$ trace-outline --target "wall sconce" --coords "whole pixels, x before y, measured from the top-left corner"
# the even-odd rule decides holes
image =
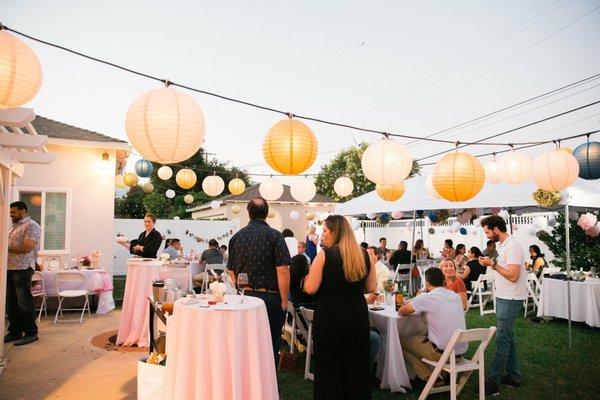
[[[105,151],[102,155],[102,157],[101,168],[104,170],[108,170],[110,166],[109,158],[109,154]]]

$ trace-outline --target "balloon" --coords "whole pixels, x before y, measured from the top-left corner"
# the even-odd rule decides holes
[[[491,210],[491,212],[493,215],[497,215],[502,209],[499,207],[492,207]]]
[[[435,229],[431,227],[428,229],[428,233],[430,234],[434,234],[435,233]]]
[[[211,209],[216,210],[220,208],[221,204],[221,202],[216,200],[213,200],[210,204]]]
[[[374,213],[368,213],[367,216],[367,218],[373,220],[371,219],[375,219],[377,215]]]
[[[461,227],[459,230],[460,234],[462,235],[466,235],[467,233],[467,229],[465,227]]]
[[[498,217],[499,216],[506,220],[509,218],[509,213],[508,211],[503,209],[504,210],[502,210],[498,213]]]
[[[361,228],[361,221],[357,219],[354,219],[352,222],[352,226],[353,230],[357,230]]]
[[[403,215],[404,215],[402,211],[396,211],[391,214],[393,219],[402,219]]]
[[[291,220],[298,220],[300,216],[299,212],[295,210],[292,210],[289,215]]]
[[[473,226],[477,227],[481,227],[481,220],[482,219],[478,218],[473,221]]]

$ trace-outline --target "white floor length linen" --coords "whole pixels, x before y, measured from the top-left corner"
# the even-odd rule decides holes
[[[590,279],[583,282],[570,281],[571,303],[571,317],[573,321],[584,322],[593,327],[600,327],[600,279]],[[541,289],[540,304],[538,311],[538,316],[546,316],[568,319],[567,287],[567,282],[562,280],[544,278]]]

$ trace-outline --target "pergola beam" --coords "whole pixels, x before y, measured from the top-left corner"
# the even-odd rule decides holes
[[[0,133],[0,146],[6,148],[15,149],[38,150],[42,150],[44,145],[46,145],[49,137],[42,135],[30,135],[20,134]]]
[[[55,155],[53,153],[33,152],[26,151],[8,150],[9,154],[13,156],[17,162],[27,164],[48,164],[52,163],[55,159]]]

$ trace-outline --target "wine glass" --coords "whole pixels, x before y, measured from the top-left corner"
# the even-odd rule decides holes
[[[244,303],[245,297],[244,298],[244,293],[245,289],[249,286],[249,279],[247,274],[245,273],[239,273],[237,277],[237,284],[238,288],[240,291],[242,296],[241,303]]]

